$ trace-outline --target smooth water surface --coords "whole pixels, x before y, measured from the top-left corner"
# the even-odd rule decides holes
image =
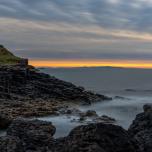
[[[126,129],[128,128],[132,121],[138,113],[142,112],[142,108],[144,104],[148,103],[152,103],[152,70],[140,69],[132,69],[114,68],[104,67],[102,68],[73,68],[67,69],[59,68],[50,68],[40,69],[44,72],[57,77],[58,78],[71,82],[79,86],[83,86],[87,89],[103,94],[113,97],[113,101],[108,101],[95,103],[90,106],[80,106],[79,109],[83,111],[90,110],[94,110],[100,115],[106,115],[114,118],[117,120],[117,124],[120,125]],[[62,116],[56,117],[49,117],[41,118],[39,119],[50,121],[56,126],[57,130],[55,137],[59,137],[64,136],[68,134],[70,130],[76,126],[80,125],[82,123],[71,122],[72,117]]]

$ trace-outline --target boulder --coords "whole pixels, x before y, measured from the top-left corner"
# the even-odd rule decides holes
[[[55,128],[52,123],[38,120],[29,120],[20,118],[13,121],[13,122],[10,126],[7,131],[7,135],[0,138],[0,151],[3,152],[140,152],[137,142],[132,138],[130,136],[127,131],[120,127],[115,125],[109,124],[97,123],[86,125],[80,126],[73,129],[67,137],[55,139],[54,140],[53,136],[55,132]]]
[[[143,106],[143,109],[145,113],[148,112],[150,112],[151,111],[152,113],[152,104],[147,104]]]
[[[0,152],[23,152],[20,140],[18,139],[20,138],[10,136],[6,136],[4,137],[0,137]]]
[[[96,124],[91,124],[77,127],[71,131],[71,132],[68,136],[63,139],[60,139],[60,142],[56,141],[58,142],[52,147],[54,147],[53,151],[64,152],[139,152],[139,148],[136,142],[137,141],[134,141],[124,129],[118,126],[109,124],[98,123]]]
[[[97,117],[92,121],[96,122],[100,122],[108,124],[115,124],[116,122],[116,120],[115,119],[105,115],[103,115],[98,117]]]
[[[142,151],[145,152],[152,152],[152,105],[150,104],[146,104],[145,106],[144,104],[143,110],[144,108],[144,112],[137,115],[136,118],[131,125],[128,131],[129,131],[129,132],[132,137],[133,138],[137,140]]]
[[[95,112],[97,111],[92,110],[88,110],[85,112],[80,113],[80,116],[83,117],[98,117],[97,113]]]
[[[52,124],[51,122],[42,121],[38,120],[28,120],[20,118],[14,120],[12,124],[9,127],[7,131],[7,135],[10,136],[19,138],[22,142],[24,146],[26,146],[25,145],[29,147],[42,146],[46,145],[50,141],[53,139],[53,135],[55,134],[56,129]]]

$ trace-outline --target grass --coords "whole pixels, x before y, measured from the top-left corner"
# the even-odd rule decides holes
[[[20,60],[20,58],[15,56],[15,55],[10,52],[5,48],[4,47],[0,47],[0,65],[15,64],[19,62]]]

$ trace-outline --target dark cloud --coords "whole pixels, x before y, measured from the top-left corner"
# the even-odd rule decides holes
[[[1,33],[0,42],[15,50],[15,53],[28,57],[59,58],[132,58],[140,58],[151,59],[152,55],[151,51],[152,45],[151,43],[152,39],[152,17],[151,19],[152,11],[152,0],[85,0],[13,0],[0,0],[0,31]]]
[[[73,22],[83,24],[81,23],[97,24],[103,27],[129,29],[140,30],[152,32],[151,27],[152,20],[151,16],[152,12],[152,5],[151,1],[129,0],[82,0],[84,1],[79,0],[75,1],[76,0],[54,0],[56,1],[50,0],[31,0],[33,1],[25,0],[12,0],[14,1],[6,0],[0,0],[0,17],[9,17],[22,19],[33,20],[43,20],[51,22],[52,21],[62,21],[66,22],[70,24]]]

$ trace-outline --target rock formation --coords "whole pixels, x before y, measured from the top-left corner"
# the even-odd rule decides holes
[[[12,123],[8,129],[7,134],[7,136],[3,137],[0,138],[0,151],[3,152],[59,152],[140,152],[136,141],[130,137],[127,131],[126,131],[122,128],[118,126],[107,124],[99,123],[95,124],[91,124],[77,127],[71,131],[69,135],[67,137],[56,139],[52,138],[55,132],[55,127],[50,123],[42,121],[36,120],[30,120],[30,121],[23,119],[17,119]]]
[[[111,100],[111,98],[85,90],[83,87],[79,87],[69,82],[65,82],[47,74],[42,73],[35,68],[28,65],[28,60],[17,57],[7,50],[4,46],[0,45],[0,128],[6,128],[10,124],[12,120],[20,116],[25,117],[37,116],[52,115],[56,114],[60,107],[64,105],[66,102],[86,104],[91,104],[92,102],[106,100]]]
[[[133,122],[129,129],[129,132],[133,138],[137,140],[142,151],[145,152],[152,152],[152,104],[146,104],[148,105],[144,105],[143,110],[144,108],[144,112],[137,115],[135,120]]]
[[[1,88],[0,93],[1,97],[16,98],[18,97],[23,98],[27,97],[28,98],[34,99],[38,98],[47,99],[56,99],[65,100],[80,101],[88,103],[95,101],[96,101],[111,99],[103,95],[95,94],[91,92],[87,91],[82,87],[78,87],[71,83],[60,80],[54,77],[47,74],[42,73],[38,71],[34,68],[29,67],[11,66],[0,66],[0,86]]]

